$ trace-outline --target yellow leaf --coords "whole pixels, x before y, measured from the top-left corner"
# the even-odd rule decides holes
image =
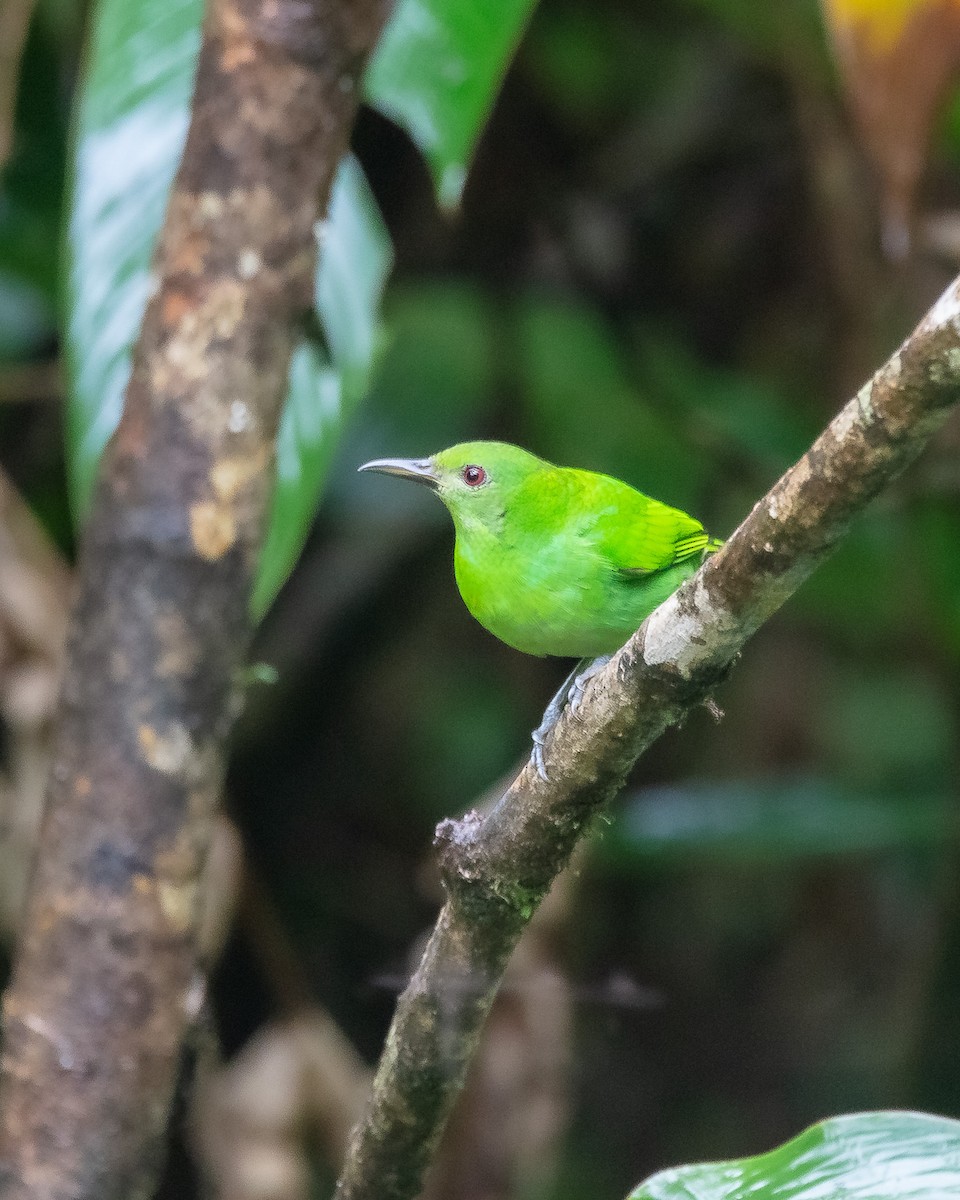
[[[908,254],[916,193],[925,168],[931,131],[941,106],[960,69],[960,0],[822,0],[841,74],[867,153],[877,170],[880,184],[884,245],[891,257],[901,258]]]
[[[859,25],[863,40],[867,42],[874,53],[887,53],[901,37],[909,20],[926,9],[942,7],[941,3],[930,4],[930,0],[827,0],[834,21],[845,26]],[[960,0],[945,0],[947,6],[960,7]]]

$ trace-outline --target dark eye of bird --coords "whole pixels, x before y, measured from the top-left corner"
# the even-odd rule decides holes
[[[487,477],[486,471],[481,466],[472,464],[466,466],[462,469],[461,476],[465,483],[471,487],[475,487],[479,486],[485,482]]]

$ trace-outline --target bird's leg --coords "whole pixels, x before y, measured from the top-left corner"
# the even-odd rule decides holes
[[[603,655],[590,660],[583,660],[578,666],[578,670],[575,674],[568,695],[571,711],[576,715],[581,705],[586,683],[602,670],[610,661],[612,655]]]
[[[578,662],[549,702],[540,725],[531,733],[534,746],[532,758],[541,779],[548,782],[548,778],[543,758],[543,746],[547,737],[553,730],[568,701],[574,714],[580,706],[585,683],[609,662],[610,656],[602,656],[596,659],[584,658]]]
[[[567,701],[568,695],[574,686],[578,675],[589,661],[585,659],[579,661],[560,686],[547,705],[541,723],[532,733],[533,748],[532,759],[541,779],[548,782],[548,778],[543,758],[543,746],[547,737],[555,726]]]

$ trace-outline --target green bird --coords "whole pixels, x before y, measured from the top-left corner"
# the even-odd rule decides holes
[[[668,596],[722,543],[710,537],[696,518],[649,497],[611,476],[578,469],[558,467],[515,445],[477,440],[457,445],[425,459],[378,459],[358,468],[413,480],[434,489],[453,517],[456,536],[454,556],[456,582],[467,608],[483,627],[510,646],[533,655],[583,659],[552,701],[534,737],[536,766],[545,778],[541,746],[568,696],[577,704],[583,684]]]

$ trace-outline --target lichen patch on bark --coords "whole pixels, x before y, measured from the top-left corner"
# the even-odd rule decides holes
[[[140,747],[146,762],[157,771],[179,778],[189,778],[196,773],[195,763],[197,756],[190,736],[185,727],[177,722],[172,722],[162,734],[155,727],[145,724],[139,725],[137,732]]]
[[[211,468],[209,475],[211,488],[220,501],[227,503],[235,501],[240,493],[253,481],[261,481],[268,467],[271,456],[267,448],[256,443],[248,453],[231,455],[217,460]],[[230,418],[233,419],[233,405]]]
[[[236,523],[232,509],[229,505],[216,501],[202,501],[192,504],[189,511],[190,532],[194,548],[201,557],[210,562],[215,562],[221,559],[234,545],[237,535]]]

